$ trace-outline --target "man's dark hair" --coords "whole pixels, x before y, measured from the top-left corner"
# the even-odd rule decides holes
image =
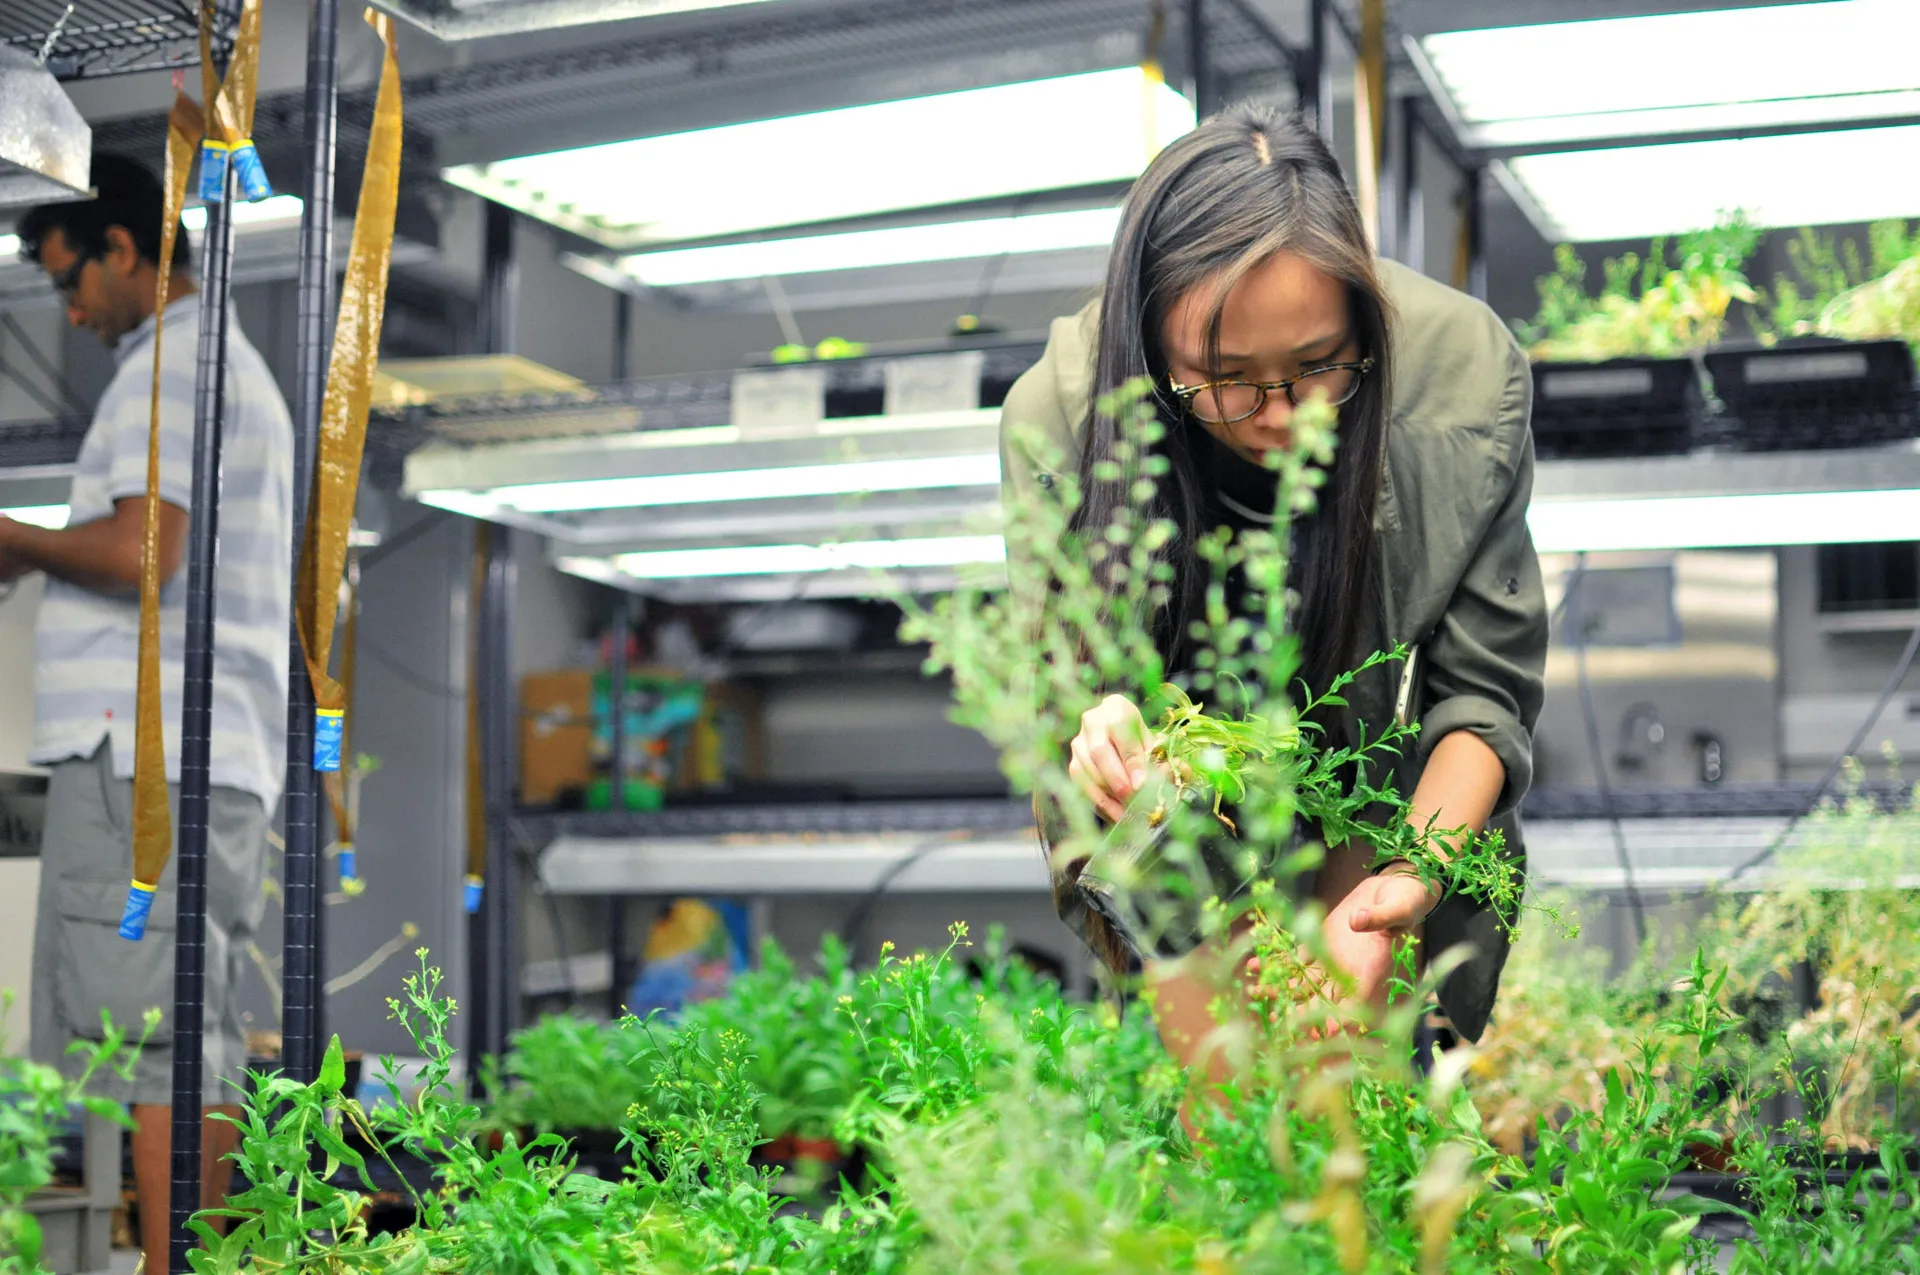
[[[68,248],[83,259],[103,257],[107,250],[107,229],[116,225],[125,229],[142,259],[157,266],[161,249],[161,225],[166,207],[162,184],[147,167],[123,156],[95,153],[91,161],[90,181],[98,193],[94,199],[35,206],[22,217],[17,228],[23,258],[39,264],[44,240],[49,232],[58,228]],[[191,259],[188,234],[183,224],[177,230],[172,264],[175,269],[187,268]]]

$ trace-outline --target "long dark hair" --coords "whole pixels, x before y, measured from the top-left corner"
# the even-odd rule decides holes
[[[1257,106],[1239,106],[1211,118],[1161,152],[1131,190],[1111,253],[1100,312],[1093,402],[1140,376],[1151,377],[1165,434],[1160,450],[1170,462],[1146,516],[1171,520],[1178,532],[1165,552],[1175,571],[1169,604],[1152,622],[1162,656],[1177,666],[1209,579],[1195,549],[1207,508],[1195,456],[1197,422],[1189,422],[1167,389],[1168,365],[1161,343],[1162,321],[1180,299],[1204,284],[1213,290],[1207,342],[1207,363],[1216,367],[1221,310],[1234,283],[1281,251],[1291,252],[1346,286],[1360,352],[1376,361],[1354,398],[1341,407],[1339,447],[1317,511],[1296,527],[1291,587],[1298,595],[1304,678],[1317,691],[1358,658],[1364,619],[1374,610],[1374,516],[1389,417],[1390,311],[1358,209],[1333,154],[1316,134],[1296,119]],[[1096,480],[1096,467],[1114,459],[1119,423],[1093,406],[1085,428],[1080,473],[1083,501],[1074,518],[1077,532],[1099,534],[1128,500],[1128,481]]]

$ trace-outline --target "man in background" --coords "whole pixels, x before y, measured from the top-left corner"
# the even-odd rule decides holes
[[[116,933],[130,879],[137,658],[158,262],[164,213],[163,189],[152,173],[125,158],[93,157],[94,199],[33,208],[18,225],[22,256],[44,268],[64,302],[71,325],[93,332],[118,360],[79,454],[66,527],[47,529],[0,518],[0,582],[41,570],[48,578],[36,625],[36,729],[30,761],[50,769],[33,963],[32,1050],[38,1060],[64,1066],[69,1042],[102,1038],[101,1013],[137,1037],[145,1011],[158,1006],[165,1016],[141,1055],[126,1099],[136,1121],[133,1144],[141,1239],[150,1273],[168,1269],[176,867],[162,874],[145,939],[132,943]],[[230,318],[219,504],[207,886],[203,1110],[231,1112],[247,1056],[238,998],[247,949],[261,918],[267,829],[284,777],[290,593],[292,428],[290,416],[264,361]],[[192,516],[192,447],[200,303],[182,227],[172,261],[159,380],[161,651],[166,767],[177,825],[186,581],[182,565]],[[205,1121],[202,1205],[223,1200],[237,1131],[224,1121]]]

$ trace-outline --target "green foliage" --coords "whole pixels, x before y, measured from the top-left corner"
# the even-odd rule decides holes
[[[1872,223],[1867,232],[1868,253],[1863,259],[1858,242],[1803,228],[1787,248],[1794,276],[1777,275],[1765,314],[1756,317],[1755,332],[1765,343],[1798,336],[1819,335],[1850,338],[1903,337],[1920,347],[1920,222],[1911,229],[1903,218]]]
[[[71,1050],[77,1064],[69,1077],[58,1069],[18,1057],[0,1057],[0,1275],[41,1271],[42,1234],[37,1219],[22,1207],[31,1196],[54,1181],[53,1146],[59,1127],[75,1114],[94,1115],[131,1128],[131,1121],[119,1104],[88,1092],[96,1077],[110,1072],[129,1084],[140,1048],[159,1022],[158,1010],[147,1013],[141,1038],[131,1043],[103,1012],[101,1040],[75,1042]],[[12,995],[8,992],[0,1006],[0,1017],[12,1006]]]
[[[1629,356],[1674,357],[1713,345],[1721,338],[1732,301],[1753,302],[1758,298],[1741,268],[1757,247],[1761,232],[1740,212],[1725,213],[1714,227],[1679,237],[1670,262],[1665,238],[1654,240],[1645,256],[1632,252],[1603,262],[1603,283],[1597,295],[1588,293],[1585,265],[1571,244],[1555,248],[1556,271],[1537,282],[1541,306],[1532,321],[1517,325],[1518,335],[1537,361],[1596,361]]]
[[[604,1024],[569,1015],[552,1015],[516,1033],[503,1062],[489,1058],[483,1070],[488,1091],[500,1095],[490,1108],[489,1117],[499,1128],[548,1132],[559,1130],[617,1130],[626,1118],[628,1107],[646,1091],[659,1059],[650,1038],[617,1024]]]

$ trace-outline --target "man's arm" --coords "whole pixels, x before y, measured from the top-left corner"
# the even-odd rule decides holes
[[[0,517],[0,573],[17,575],[36,569],[77,586],[107,595],[124,595],[139,590],[147,499],[143,495],[118,500],[110,516],[62,529],[48,529]],[[189,521],[187,511],[163,500],[159,510],[159,564],[162,583],[171,579],[183,561]]]

